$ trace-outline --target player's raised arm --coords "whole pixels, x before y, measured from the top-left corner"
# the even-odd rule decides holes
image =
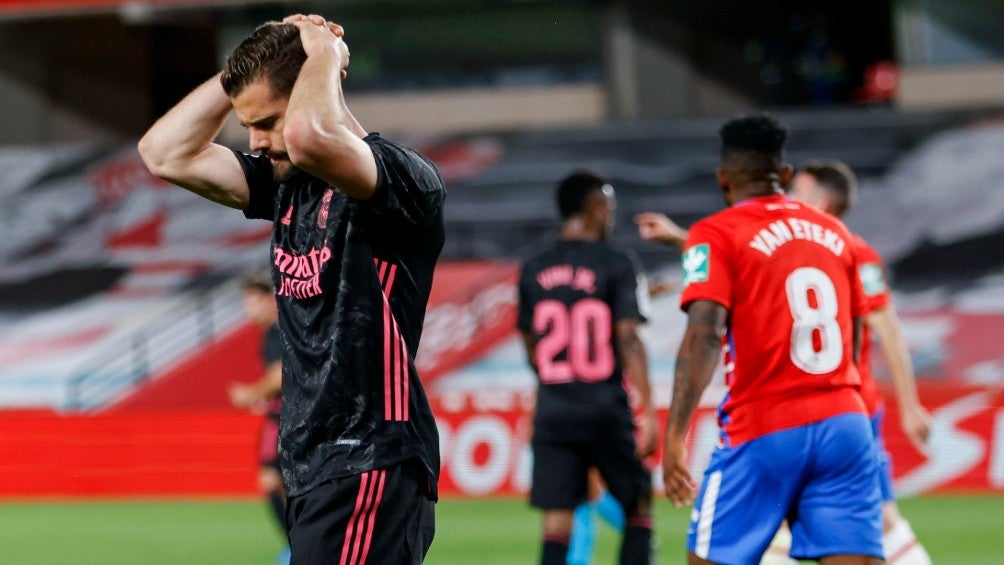
[[[233,208],[244,209],[248,203],[249,191],[246,179],[238,161],[230,149],[213,143],[233,106],[220,83],[220,75],[216,75],[193,91],[156,122],[139,141],[138,149],[144,163],[153,175],[194,192],[206,198]]]
[[[866,320],[868,325],[877,335],[892,378],[900,414],[900,420],[903,431],[918,450],[924,451],[930,430],[930,415],[920,403],[917,392],[915,377],[908,350],[901,334],[899,319],[891,303],[888,307],[879,309],[869,313]]]
[[[298,27],[303,48],[307,56],[291,92],[282,133],[290,160],[297,168],[328,182],[347,195],[359,199],[367,199],[374,193],[378,179],[377,166],[370,147],[362,140],[367,134],[347,109],[343,95],[341,81],[349,62],[349,50],[342,37],[344,33],[340,26],[325,21],[318,16],[291,16],[284,21]]]
[[[664,445],[663,470],[666,494],[675,507],[692,503],[696,494],[696,486],[686,465],[685,435],[703,392],[710,382],[721,353],[722,338],[724,334],[728,311],[724,306],[710,300],[697,300],[690,304],[688,310],[688,324],[677,356],[673,394],[666,426]]]
[[[664,214],[652,212],[645,212],[635,215],[634,220],[639,229],[639,234],[644,240],[671,246],[682,247],[686,241],[689,232],[677,224]]]

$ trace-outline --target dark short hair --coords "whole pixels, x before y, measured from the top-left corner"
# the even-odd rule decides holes
[[[834,214],[841,217],[856,201],[857,185],[857,179],[851,168],[839,160],[827,160],[825,161],[813,161],[802,168],[802,172],[813,176],[820,185],[834,197]]]
[[[274,292],[274,288],[270,269],[266,267],[247,273],[242,279],[241,283],[242,290],[247,291],[264,292],[270,294]]]
[[[787,139],[787,129],[773,116],[766,114],[752,114],[730,120],[723,125],[719,132],[722,143],[722,157],[726,158],[732,154],[740,152],[757,154],[776,159],[782,160],[784,146]]]
[[[297,26],[271,21],[259,26],[235,48],[228,58],[220,80],[227,95],[232,98],[240,94],[248,85],[262,78],[266,79],[278,95],[289,95],[306,57]]]
[[[563,179],[557,186],[555,194],[561,220],[565,220],[576,214],[580,213],[584,210],[587,199],[590,194],[601,189],[609,181],[592,172],[585,170],[578,170]]]

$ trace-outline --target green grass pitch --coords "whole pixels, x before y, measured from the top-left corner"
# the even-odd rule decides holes
[[[249,500],[178,501],[88,501],[0,502],[0,562],[24,565],[72,564],[77,565],[126,563],[141,565],[193,564],[236,565],[273,564],[283,542],[270,519],[264,502]],[[426,562],[431,565],[497,565],[527,564],[537,562],[539,516],[520,499],[446,499],[439,503],[437,536]],[[899,504],[936,564],[996,565],[1004,562],[1004,496],[931,496],[902,500]],[[675,511],[662,499],[657,505],[656,534],[660,564],[682,563],[687,511]],[[601,523],[595,563],[601,565],[616,563],[617,536]]]

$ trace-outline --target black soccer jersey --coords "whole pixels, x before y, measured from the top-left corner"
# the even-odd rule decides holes
[[[326,480],[388,467],[412,458],[419,458],[428,470],[433,489],[439,473],[438,431],[414,363],[436,262],[444,242],[443,205],[446,191],[436,166],[416,152],[372,134],[365,138],[374,155],[379,173],[376,193],[365,202],[347,197],[325,182],[299,170],[283,182],[275,181],[268,158],[237,153],[252,192],[246,216],[274,221],[271,255],[283,343],[283,402],[280,435],[280,463],[289,496],[301,495]]]
[[[609,425],[613,420],[630,425],[631,416],[623,378],[622,360],[616,344],[615,323],[629,318],[644,321],[648,295],[636,259],[602,242],[563,240],[523,264],[520,278],[518,328],[536,338],[535,362],[539,384],[534,430],[536,441],[589,441],[598,426]]]

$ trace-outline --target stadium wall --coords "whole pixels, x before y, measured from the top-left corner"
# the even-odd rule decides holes
[[[191,496],[250,496],[255,494],[256,442],[261,418],[231,409],[205,410],[135,411],[94,415],[65,416],[50,412],[6,412],[0,419],[0,497]],[[895,403],[889,402],[885,426],[887,444],[895,464],[896,487],[901,495],[928,493],[987,493],[1004,491],[1004,395],[984,388],[940,384],[921,387],[921,399],[933,413],[932,437],[925,455],[915,450],[901,433]],[[525,393],[485,393],[435,397],[433,401],[440,429],[443,466],[440,492],[447,496],[520,496],[528,490],[531,455],[527,443],[527,411],[532,401]],[[713,406],[701,406],[689,439],[693,473],[699,474],[718,437]],[[660,416],[664,420],[667,408],[661,407]]]

